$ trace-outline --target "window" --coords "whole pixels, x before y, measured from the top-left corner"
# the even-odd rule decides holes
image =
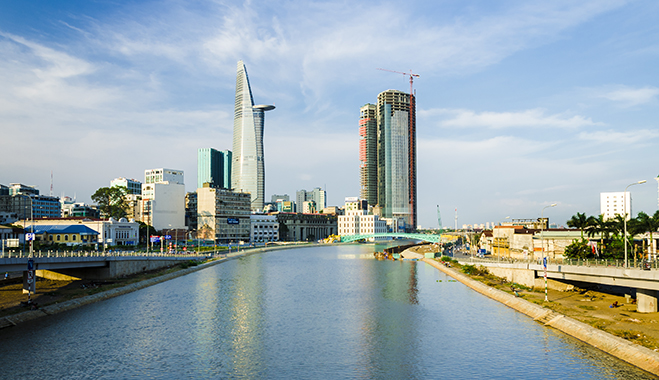
[[[57,241],[60,241],[61,235],[58,234],[56,238]]]
[[[75,235],[73,235],[72,238],[73,241],[76,241],[77,240],[77,236]]]

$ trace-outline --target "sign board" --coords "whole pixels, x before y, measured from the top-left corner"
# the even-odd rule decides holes
[[[160,237],[158,236],[151,236],[150,238],[150,242],[152,243],[156,243],[160,241]]]
[[[35,234],[33,233],[26,233],[25,236],[26,240],[29,241],[33,241],[35,238]]]
[[[6,246],[10,248],[15,248],[20,246],[20,242],[19,239],[7,239],[6,242]]]
[[[34,269],[34,261],[33,259],[29,259],[27,263],[27,270],[30,271]]]
[[[230,224],[239,224],[239,219],[237,218],[227,218],[227,223]]]
[[[164,239],[168,240],[172,239],[172,236],[170,235],[166,235],[165,234]]]

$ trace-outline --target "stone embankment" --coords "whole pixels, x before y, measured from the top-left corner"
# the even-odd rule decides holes
[[[423,261],[445,273],[478,292],[504,304],[531,317],[546,326],[550,326],[616,357],[653,374],[659,375],[659,353],[621,338],[617,337],[586,324],[543,307],[486,285],[467,276],[456,269],[447,267],[433,259],[423,259]]]

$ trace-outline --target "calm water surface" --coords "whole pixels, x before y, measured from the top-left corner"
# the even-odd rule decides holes
[[[315,247],[257,254],[228,262],[123,296],[0,331],[0,378],[110,379],[133,378],[160,379],[202,378],[282,378],[340,379],[349,378],[406,379],[511,379],[621,379],[654,377],[562,334],[538,324],[529,318],[479,294],[424,263],[367,260],[374,246],[355,245],[341,247]]]

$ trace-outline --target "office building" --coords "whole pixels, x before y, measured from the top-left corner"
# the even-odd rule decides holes
[[[227,189],[218,189],[209,187],[197,188],[197,212],[198,238],[212,240],[217,243],[233,243],[246,242],[250,241],[250,216],[251,194],[235,192]]]
[[[145,181],[144,183],[148,184],[160,182],[167,182],[171,183],[184,184],[184,174],[182,170],[176,170],[161,168],[157,169],[145,170]]]
[[[110,183],[110,187],[119,186],[117,187],[122,187],[126,188],[128,194],[141,195],[142,186],[141,182],[135,179],[130,179],[122,177],[113,179]]]
[[[231,173],[232,189],[236,192],[251,193],[251,210],[263,210],[265,193],[265,172],[263,142],[265,112],[275,109],[274,105],[254,105],[252,94],[246,68],[243,61],[239,61],[237,67],[236,94],[235,100],[232,159]]]
[[[630,220],[631,210],[631,196],[630,192],[605,192],[600,194],[600,214],[604,215],[604,220],[612,219],[619,215],[621,216],[625,215],[627,220]]]
[[[366,104],[360,109],[359,132],[360,139],[359,144],[360,178],[360,197],[368,202],[368,204],[374,205],[378,203],[377,192],[377,175],[378,171],[377,146],[377,107],[373,104]]]
[[[29,195],[38,195],[40,194],[39,190],[35,187],[22,184],[18,183],[11,183],[8,189],[9,193],[8,195],[16,195],[20,194]]]
[[[326,201],[326,191],[318,187],[310,191],[300,190],[296,192],[296,212],[300,212],[305,213],[304,208],[304,202],[309,201],[313,201],[315,204],[315,209],[320,210],[324,209],[327,206]]]
[[[142,221],[152,226],[157,230],[162,230],[185,229],[185,186],[181,183],[171,183],[167,181],[152,183],[146,183],[142,185]]]
[[[15,214],[20,219],[56,218],[61,216],[61,205],[59,197],[30,194],[18,193],[17,194],[0,196],[0,211]]]
[[[227,150],[223,151],[219,151],[213,148],[199,148],[198,153],[197,188],[203,188],[205,183],[209,183],[210,187],[219,188],[231,188],[231,168],[232,152]]]
[[[261,243],[279,241],[279,224],[276,215],[268,215],[252,214],[250,217],[250,243]]]

